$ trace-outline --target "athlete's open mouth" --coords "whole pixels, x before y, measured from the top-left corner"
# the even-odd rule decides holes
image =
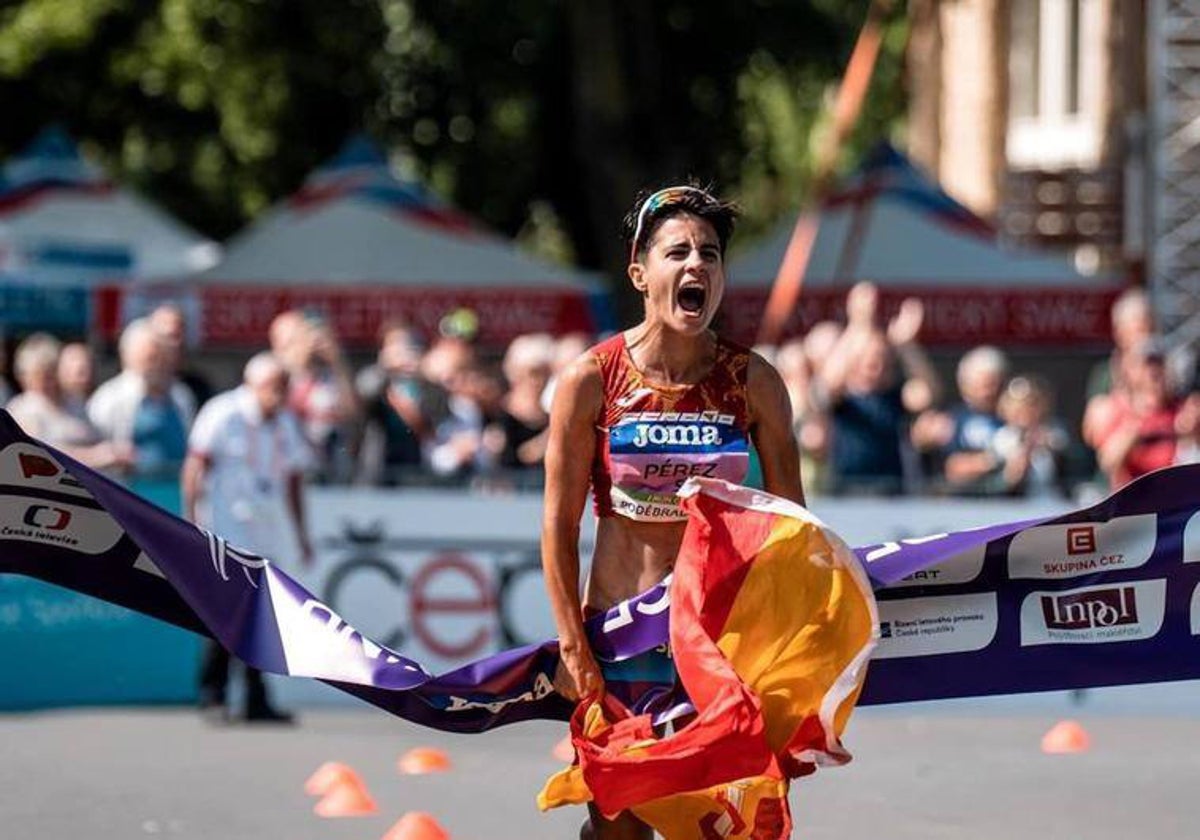
[[[677,303],[681,309],[690,314],[699,314],[704,308],[707,296],[706,289],[700,286],[686,286],[680,288],[677,293]]]

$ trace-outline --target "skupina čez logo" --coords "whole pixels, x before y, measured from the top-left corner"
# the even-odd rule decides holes
[[[1097,551],[1096,528],[1091,525],[1070,527],[1066,528],[1066,550],[1069,555],[1091,554]]]
[[[1135,569],[1144,566],[1154,553],[1157,540],[1156,514],[1139,514],[1119,517],[1103,522],[1085,522],[1037,526],[1018,533],[1010,544],[1008,562],[1010,578],[1019,579],[1038,579],[1055,580],[1087,576],[1106,571]]]

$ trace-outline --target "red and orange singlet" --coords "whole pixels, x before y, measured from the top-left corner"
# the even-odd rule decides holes
[[[690,476],[717,478],[741,484],[749,467],[749,443],[746,386],[749,350],[718,338],[716,356],[711,372],[701,381],[690,385],[669,386],[648,381],[634,365],[622,333],[594,347],[591,352],[603,374],[604,404],[597,430],[597,445],[591,474],[597,517],[618,515],[639,521],[669,522],[686,520],[676,492]]]

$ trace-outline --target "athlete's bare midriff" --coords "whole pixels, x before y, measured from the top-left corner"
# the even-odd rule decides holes
[[[604,610],[657,584],[671,571],[683,537],[686,522],[658,523],[641,522],[617,516],[599,518],[590,571],[585,588],[583,606],[589,610]]]

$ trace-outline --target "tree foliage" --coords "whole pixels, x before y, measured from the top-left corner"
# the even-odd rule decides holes
[[[387,144],[397,166],[503,232],[520,235],[535,246],[617,274],[622,257],[615,237],[619,218],[636,187],[693,173],[742,198],[751,232],[799,204],[811,175],[811,151],[823,110],[866,12],[867,0],[752,0],[712,4],[699,0],[599,0],[589,3],[536,0],[16,0],[0,11],[0,96],[7,118],[0,126],[0,153],[11,153],[47,122],[61,122],[118,177],[135,185],[208,234],[223,238],[288,191],[352,132],[365,129]],[[900,115],[904,16],[895,14],[868,109],[849,155],[888,132]]]

